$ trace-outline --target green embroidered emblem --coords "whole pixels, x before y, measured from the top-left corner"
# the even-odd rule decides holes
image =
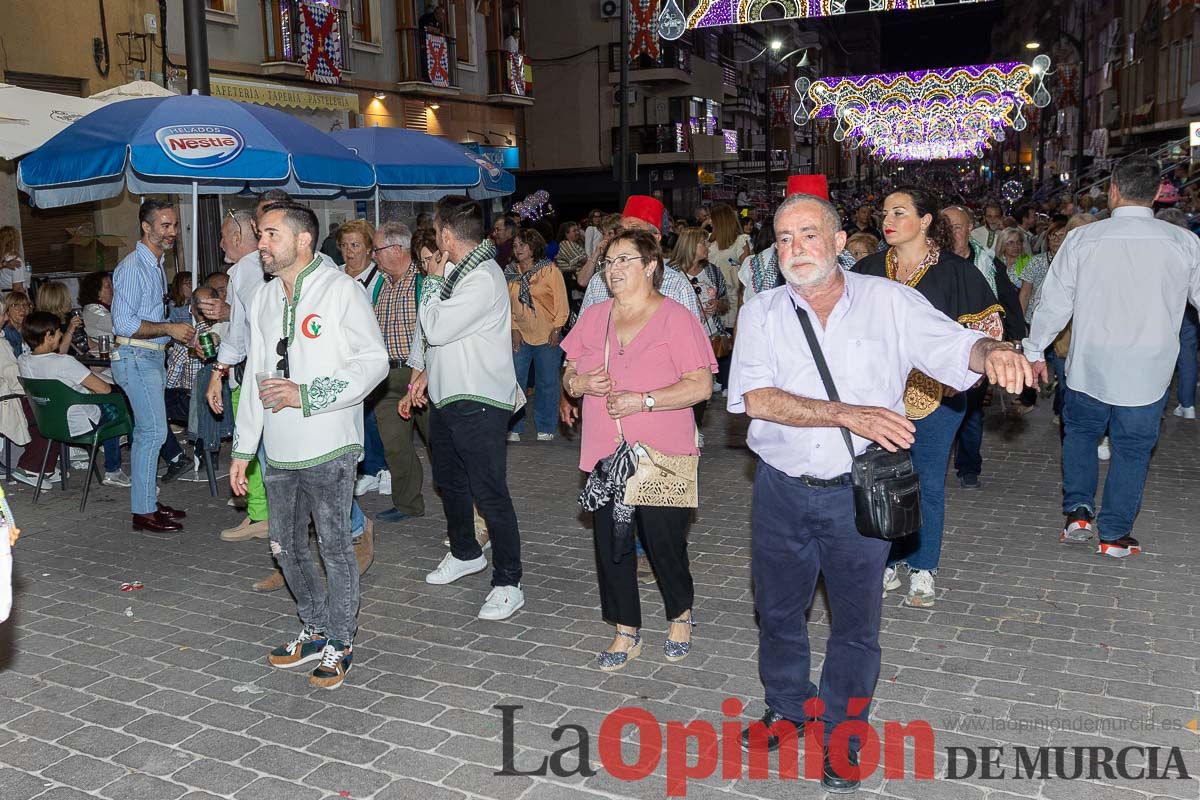
[[[329,377],[319,377],[309,383],[307,393],[308,401],[307,405],[310,412],[318,412],[333,404],[341,392],[349,386],[348,382]]]

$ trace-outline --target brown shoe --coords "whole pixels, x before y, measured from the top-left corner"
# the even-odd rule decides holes
[[[157,513],[151,514],[132,514],[132,530],[160,533],[165,532],[175,532],[183,529],[182,525]]]
[[[247,516],[238,526],[221,531],[220,536],[221,541],[236,542],[246,541],[255,538],[269,538],[269,521],[254,522]]]
[[[273,592],[282,589],[286,584],[283,573],[277,568],[272,574],[258,581],[252,585],[252,589],[257,592]]]
[[[373,534],[373,522],[368,518],[363,534],[354,542],[354,549],[360,577],[369,569],[373,562],[374,557]]]

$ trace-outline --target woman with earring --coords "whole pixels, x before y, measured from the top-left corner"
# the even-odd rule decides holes
[[[888,248],[858,261],[854,271],[904,283],[920,292],[935,308],[965,326],[978,329],[999,340],[1003,335],[1002,309],[982,274],[967,260],[954,254],[952,235],[932,195],[921,188],[899,188],[885,198],[883,232]],[[944,497],[946,472],[951,446],[965,414],[964,395],[955,394],[933,379],[915,370],[910,374],[905,393],[906,412],[916,427],[915,441],[911,449],[913,462],[920,479],[922,526],[917,535],[895,542],[884,578],[884,591],[901,587],[897,567],[907,564],[912,581],[905,603],[913,607],[931,607],[935,600],[934,576],[938,567],[944,530]]]

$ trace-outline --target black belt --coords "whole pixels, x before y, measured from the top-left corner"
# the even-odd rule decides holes
[[[393,359],[389,359],[389,365],[391,369],[397,369],[406,366],[404,360]]]
[[[826,488],[846,486],[852,485],[850,473],[846,473],[835,477],[826,479],[813,477],[806,475],[801,476],[797,479],[803,484],[811,488]]]

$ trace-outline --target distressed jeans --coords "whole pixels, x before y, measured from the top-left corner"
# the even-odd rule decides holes
[[[356,630],[360,596],[358,569],[352,542],[351,511],[357,468],[358,452],[350,452],[318,465],[296,470],[270,468],[265,471],[264,481],[270,506],[269,529],[271,549],[297,602],[297,610],[303,624],[313,630],[325,631],[331,639],[351,645]],[[309,517],[314,521],[321,557],[325,566],[327,584],[322,580],[309,546]]]

